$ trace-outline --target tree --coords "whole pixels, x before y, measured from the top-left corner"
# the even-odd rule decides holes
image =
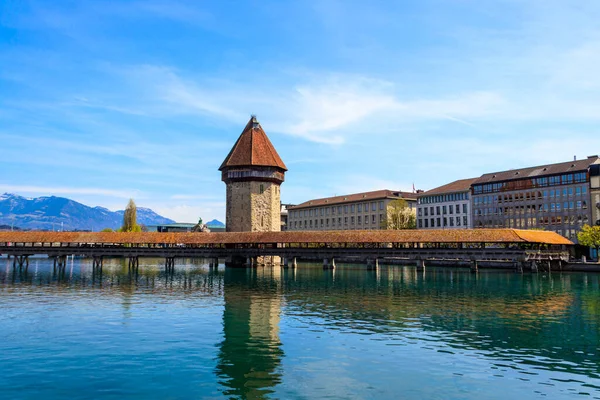
[[[114,232],[114,230],[110,228],[105,228],[100,231],[102,232]]]
[[[387,219],[383,223],[383,228],[392,230],[411,229],[416,229],[416,212],[410,208],[406,200],[398,199],[390,202],[387,207]]]
[[[123,224],[119,232],[142,232],[141,227],[137,223],[137,208],[133,200],[134,199],[130,199],[128,204],[124,212],[123,220]]]
[[[578,238],[579,244],[590,247],[595,248],[598,254],[600,247],[600,226],[591,226],[586,224],[578,234]]]

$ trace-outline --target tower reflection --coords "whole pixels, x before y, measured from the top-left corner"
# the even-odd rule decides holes
[[[220,344],[220,349],[216,371],[221,384],[225,387],[224,395],[252,399],[260,399],[273,392],[273,388],[281,381],[280,363],[283,356],[279,334],[279,326],[281,303],[278,288],[280,282],[277,274],[280,269],[243,269],[227,268],[224,274],[224,295],[225,305],[223,317],[224,340]]]

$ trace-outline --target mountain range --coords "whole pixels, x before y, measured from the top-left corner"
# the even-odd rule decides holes
[[[122,224],[124,211],[111,211],[102,207],[90,207],[70,199],[52,196],[48,197],[26,198],[18,195],[6,193],[0,196],[0,225],[13,226],[23,229],[48,230],[90,230],[97,231],[107,228],[118,229]],[[160,216],[149,208],[137,207],[137,222],[141,225],[154,225],[174,223],[176,221]]]

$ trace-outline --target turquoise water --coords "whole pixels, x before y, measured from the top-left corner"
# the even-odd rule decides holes
[[[92,273],[91,260],[70,260],[64,274],[56,274],[47,259],[32,260],[28,271],[14,271],[9,261],[0,258],[0,399],[110,399],[271,398],[290,399],[337,398],[410,399],[600,398],[600,274],[522,274],[484,270],[475,275],[466,270],[428,268],[424,274],[413,267],[381,266],[378,271],[366,271],[363,266],[341,264],[335,271],[323,271],[319,264],[301,264],[297,270],[261,267],[254,269],[211,269],[200,260],[179,261],[174,275],[165,275],[160,260],[141,260],[140,273],[131,275],[122,260],[106,261],[102,275]]]

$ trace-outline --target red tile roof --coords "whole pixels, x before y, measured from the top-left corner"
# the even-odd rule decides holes
[[[470,178],[468,179],[464,179],[455,181],[419,194],[419,197],[423,196],[443,194],[450,193],[464,192],[470,190],[470,185],[480,178]]]
[[[349,203],[361,201],[378,200],[389,198],[395,198],[393,199],[401,198],[409,200],[416,200],[417,195],[414,193],[386,190],[379,190],[377,191],[373,191],[325,198],[310,200],[297,205],[288,207],[288,210],[298,209],[302,208],[320,206],[338,204]]]
[[[343,231],[294,231],[272,232],[174,233],[144,232],[139,233],[87,232],[0,232],[0,244],[9,243],[73,243],[154,244],[240,244],[255,243],[259,244],[272,243],[462,243],[540,243],[558,245],[572,245],[572,242],[554,232],[546,231],[506,229],[462,229],[440,230],[412,230]]]
[[[271,167],[275,167],[287,171],[287,168],[281,159],[259,123],[254,116],[252,116],[243,131],[219,169],[220,170],[231,167],[250,167],[254,166]]]

